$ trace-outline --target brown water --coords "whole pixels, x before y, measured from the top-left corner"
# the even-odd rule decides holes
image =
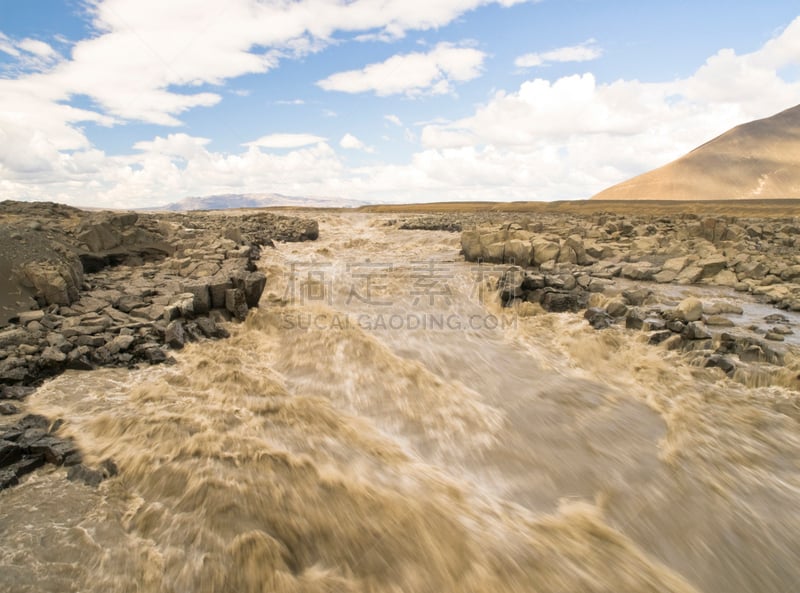
[[[283,245],[262,258],[271,279],[260,309],[229,340],[187,346],[174,367],[64,374],[37,391],[28,408],[68,420],[62,431],[75,437],[94,462],[112,456],[122,473],[95,490],[65,481],[63,468],[35,473],[18,487],[0,493],[0,591],[159,592],[657,592],[676,591],[789,593],[797,590],[800,577],[800,399],[789,374],[784,385],[747,386],[636,340],[618,328],[596,333],[577,315],[518,317],[498,309],[473,266],[458,261],[458,235],[386,228],[378,215],[351,214],[323,218],[319,242]]]

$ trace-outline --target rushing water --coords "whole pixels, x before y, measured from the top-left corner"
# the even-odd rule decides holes
[[[458,260],[458,235],[386,228],[379,217],[353,214],[323,217],[319,242],[282,245],[262,257],[271,278],[260,309],[227,340],[187,346],[172,367],[65,374],[42,387],[28,402],[28,409],[68,420],[61,430],[75,437],[92,461],[113,457],[122,473],[95,489],[65,481],[63,468],[40,471],[0,496],[0,591],[192,592],[625,592],[790,593],[800,584],[800,403],[794,382],[754,388],[689,364],[679,355],[648,346],[619,328],[596,332],[574,314],[519,316],[496,307],[482,270]]]

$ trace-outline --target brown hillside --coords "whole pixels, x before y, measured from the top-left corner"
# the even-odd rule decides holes
[[[592,197],[599,200],[679,200],[766,199],[800,198],[800,104],[771,117],[740,125],[704,144],[682,157],[666,165],[611,187]]]

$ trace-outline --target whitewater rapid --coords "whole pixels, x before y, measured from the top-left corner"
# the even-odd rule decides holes
[[[462,262],[457,233],[397,230],[377,214],[323,214],[318,242],[279,245],[263,254],[260,266],[270,277],[259,309],[226,340],[193,344],[176,355],[177,365],[157,368],[68,373],[46,383],[28,402],[29,411],[67,420],[61,431],[74,437],[92,463],[111,456],[121,473],[96,489],[65,481],[63,468],[35,472],[19,486],[0,493],[0,591],[238,592],[625,592],[788,593],[800,584],[800,418],[798,393],[791,385],[747,386],[711,369],[698,368],[618,327],[597,333],[575,314],[524,315],[498,306],[491,287],[494,270]]]

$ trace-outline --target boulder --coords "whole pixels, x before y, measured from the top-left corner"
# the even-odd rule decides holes
[[[688,257],[674,257],[676,258],[671,258],[665,261],[662,267],[664,271],[670,271],[675,273],[676,275],[682,271],[687,265],[688,261]]]
[[[81,482],[90,487],[96,487],[105,479],[102,471],[98,469],[92,469],[82,464],[78,464],[71,467],[67,474],[67,479],[74,482]]]
[[[208,287],[211,307],[216,309],[225,307],[226,291],[230,288],[232,288],[230,277],[219,274],[206,280]]]
[[[125,294],[120,297],[117,303],[116,308],[124,313],[128,314],[133,310],[147,306],[147,303],[138,295]]]
[[[743,311],[742,307],[733,303],[722,301],[717,301],[703,306],[703,310],[705,314],[712,315],[729,314],[742,315]]]
[[[621,275],[626,278],[642,281],[647,281],[652,280],[656,273],[662,270],[649,262],[638,262],[624,265],[621,270]]]
[[[581,307],[581,301],[578,294],[571,292],[549,291],[543,293],[540,303],[546,311],[555,312],[577,312]]]
[[[119,335],[105,346],[111,355],[116,354],[120,352],[127,351],[135,341],[135,337],[131,335]]]
[[[19,408],[15,405],[9,402],[2,402],[0,405],[0,415],[13,415],[19,413]]]
[[[696,265],[702,270],[701,278],[710,278],[716,275],[727,267],[727,261],[724,256],[716,255],[718,256],[713,256],[700,260]]]
[[[78,234],[77,239],[87,247],[92,252],[106,251],[118,246],[121,244],[121,235],[118,228],[114,228],[110,223],[98,223],[96,224],[90,224],[85,226],[83,231]]]
[[[82,268],[79,263],[71,266],[64,262],[35,262],[26,263],[21,270],[22,280],[24,284],[33,288],[37,296],[46,305],[56,304],[61,305],[68,305],[79,298],[79,288],[82,283]]]
[[[677,272],[670,270],[663,270],[653,276],[653,280],[658,283],[669,283],[674,281],[677,277]]]
[[[522,280],[521,284],[521,288],[525,291],[531,291],[544,288],[546,284],[545,281],[545,277],[539,274],[526,274]]]
[[[480,232],[476,230],[471,230],[467,231],[463,231],[461,235],[461,247],[466,261],[476,261],[480,259],[482,254],[482,248],[480,238]]]
[[[707,326],[722,327],[733,327],[735,324],[731,320],[726,317],[719,315],[711,315],[706,318],[705,322]]]
[[[610,317],[617,318],[624,317],[628,310],[628,306],[622,300],[618,299],[612,299],[606,306],[605,310]]]
[[[60,350],[52,346],[49,346],[41,353],[40,358],[43,361],[50,364],[58,364],[62,363],[66,361],[67,355]]]
[[[564,244],[560,248],[557,260],[558,263],[577,264],[578,259],[577,254],[574,249],[570,245]]]
[[[210,338],[222,338],[230,336],[224,328],[217,325],[215,321],[207,317],[201,317],[196,320],[196,325],[205,337]]]
[[[30,322],[36,321],[40,321],[45,315],[44,311],[40,310],[36,310],[32,311],[27,311],[19,313],[18,320],[21,325],[25,325]]]
[[[526,267],[530,264],[532,253],[532,247],[531,242],[519,239],[511,239],[505,244],[504,255],[504,263],[507,263],[524,267]]]
[[[532,260],[535,265],[540,266],[544,263],[554,261],[558,258],[560,251],[560,247],[558,243],[541,238],[534,238],[532,241],[532,249],[533,251]]]
[[[195,313],[194,307],[195,295],[189,292],[185,292],[173,296],[170,300],[170,305],[176,308],[182,317],[192,317]],[[166,307],[163,309],[166,311]]]
[[[674,336],[673,332],[666,330],[662,330],[660,331],[656,331],[651,334],[648,339],[648,343],[651,345],[657,345],[662,343],[668,340]]]
[[[697,282],[702,278],[704,273],[702,267],[695,265],[690,265],[681,271],[675,279],[676,282],[682,284],[693,284]]]
[[[180,349],[184,347],[185,343],[185,338],[183,325],[180,320],[174,320],[168,324],[165,330],[165,343],[173,349]]]
[[[0,349],[5,349],[11,347],[15,347],[20,345],[33,343],[36,341],[33,335],[29,332],[21,328],[11,328],[0,331]]]
[[[22,457],[23,449],[15,442],[4,440],[0,440],[0,468],[6,467],[17,461]]]
[[[13,400],[20,401],[24,399],[34,391],[34,388],[25,386],[17,385],[12,386],[8,385],[0,385],[0,400]]]
[[[257,307],[259,303],[262,294],[265,288],[267,279],[265,273],[258,271],[248,273],[245,279],[244,286],[245,299],[248,307]]]
[[[225,307],[237,320],[241,321],[246,318],[248,309],[247,303],[244,291],[238,288],[235,288],[226,290],[226,294]]]
[[[705,367],[710,368],[719,368],[728,375],[732,376],[736,369],[735,363],[728,358],[714,353],[713,355],[709,356],[705,363]]]
[[[211,308],[211,298],[209,288],[207,282],[195,282],[182,284],[181,292],[185,294],[189,293],[192,294],[192,312],[199,315],[207,313]]]
[[[730,270],[723,270],[718,273],[711,279],[711,283],[715,285],[733,287],[738,283],[738,279],[736,274]]]
[[[595,330],[605,329],[609,327],[614,323],[614,320],[603,308],[593,307],[586,310],[584,317]]]
[[[72,441],[51,435],[46,435],[30,445],[29,450],[32,455],[42,455],[48,463],[56,465],[63,465],[67,459],[77,460],[78,450],[77,445]]]
[[[685,339],[690,340],[699,340],[711,338],[711,335],[703,326],[699,321],[692,321],[686,324],[680,335]]]
[[[489,263],[503,263],[505,258],[505,250],[506,242],[494,242],[483,247],[482,252],[482,260]]]
[[[701,301],[694,297],[689,297],[680,302],[675,310],[676,317],[682,321],[687,322],[691,322],[696,321],[702,318],[703,310],[703,305]]]
[[[633,306],[642,306],[648,298],[652,295],[652,291],[647,288],[638,288],[631,290],[625,290],[622,292],[622,296],[627,304]]]

